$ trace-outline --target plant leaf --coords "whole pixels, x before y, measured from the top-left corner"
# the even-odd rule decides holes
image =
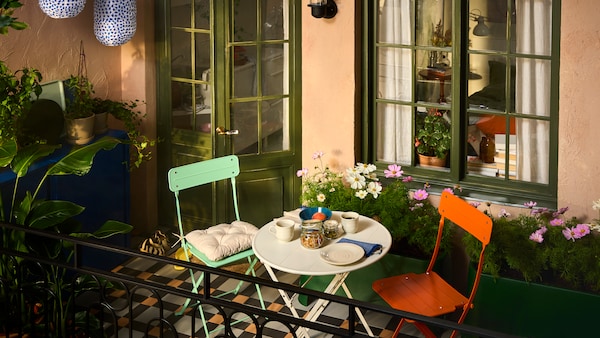
[[[15,139],[11,139],[5,141],[0,144],[0,167],[4,167],[8,166],[16,155],[17,153],[17,144]]]
[[[80,238],[87,238],[92,237],[98,239],[108,238],[109,237],[118,234],[125,234],[131,232],[133,226],[122,222],[113,220],[109,220],[103,224],[100,228],[93,233],[73,233],[69,235]]]
[[[53,153],[57,149],[61,147],[61,145],[32,144],[22,149],[17,153],[12,162],[12,169],[18,177],[22,177],[26,175],[30,166],[36,161]]]
[[[72,217],[81,213],[85,208],[69,201],[51,200],[47,201],[43,201],[36,203],[29,213],[27,217],[26,225],[32,228],[39,229],[45,229],[59,224]]]
[[[123,142],[115,137],[105,136],[99,140],[86,146],[74,148],[72,151],[55,164],[48,169],[46,175],[68,175],[73,174],[81,176],[87,174],[91,169],[94,157],[98,151],[102,149],[107,150],[111,150],[118,144]]]

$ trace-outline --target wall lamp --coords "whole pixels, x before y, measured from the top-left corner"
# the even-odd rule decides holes
[[[474,28],[473,30],[473,34],[477,36],[488,36],[490,33],[490,28],[486,26],[484,22],[485,18],[481,15],[481,11],[477,9],[475,9],[469,13],[471,19],[472,19],[477,22],[477,24]],[[479,14],[474,13],[475,10],[480,12],[479,13]]]
[[[318,18],[324,18],[329,19],[334,17],[337,13],[337,6],[334,0],[309,0],[308,6],[311,7],[311,13],[313,17]]]

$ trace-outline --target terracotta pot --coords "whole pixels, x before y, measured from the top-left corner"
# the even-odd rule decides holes
[[[419,158],[419,162],[422,167],[445,167],[446,163],[446,157],[443,158],[439,158],[434,156],[428,156],[420,154],[418,154]]]

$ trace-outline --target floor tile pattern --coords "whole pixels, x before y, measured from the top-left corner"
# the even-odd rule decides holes
[[[143,288],[133,290],[132,304],[133,322],[129,324],[129,319],[125,317],[120,317],[117,322],[118,330],[117,334],[113,324],[105,324],[105,332],[110,336],[129,337],[130,325],[133,329],[132,337],[143,337],[147,332],[150,337],[160,337],[159,321],[152,319],[158,317],[161,303],[164,312],[163,316],[179,335],[175,336],[172,330],[166,329],[164,337],[205,337],[200,318],[196,318],[195,333],[190,332],[192,327],[190,309],[180,316],[175,313],[186,300],[182,297],[171,294],[163,295],[152,294],[150,290]],[[188,270],[178,270],[172,265],[159,262],[149,259],[135,258],[117,267],[112,271],[145,280],[189,290],[192,286]],[[365,316],[375,335],[379,337],[390,337],[397,324],[398,320],[381,314],[366,312]],[[345,307],[335,304],[330,304],[319,318],[319,321],[342,327],[347,327],[348,323],[345,319]],[[261,287],[265,306],[269,309],[290,313],[279,293],[274,289]],[[235,299],[236,302],[259,307],[260,305],[254,285],[244,283],[238,295],[227,295],[228,299]],[[239,338],[255,337],[256,329],[249,321],[242,320],[235,325],[234,331]],[[203,306],[211,330],[221,327],[222,319],[213,306]],[[262,334],[268,337],[286,337],[286,331],[282,324],[272,323]],[[235,281],[220,276],[211,280],[211,287],[217,290],[227,290]],[[125,291],[117,290],[110,294],[111,305],[117,308],[125,303]],[[278,277],[282,282],[298,285],[298,276],[279,272]],[[294,300],[294,304],[301,316],[306,312],[306,307]],[[269,278],[263,266],[258,268],[257,273],[260,277]],[[116,312],[117,317],[126,315],[127,308]],[[357,329],[364,332],[364,328],[359,324]],[[325,334],[315,334],[315,337],[325,337]],[[218,331],[210,336],[217,335],[222,332]]]

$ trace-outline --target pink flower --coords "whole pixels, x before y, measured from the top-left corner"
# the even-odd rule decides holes
[[[510,217],[511,215],[507,210],[503,208],[504,209],[501,209],[498,215],[498,217]]]
[[[574,237],[578,239],[583,237],[589,234],[590,232],[590,228],[588,224],[577,224],[577,225],[574,229]]]
[[[548,223],[552,226],[562,226],[564,224],[564,220],[559,218],[554,218]]]
[[[442,190],[445,191],[453,195],[454,195],[454,190],[451,188],[446,188]]]
[[[324,152],[322,151],[317,151],[313,153],[312,158],[315,160],[323,157],[324,156]]]
[[[414,199],[420,201],[424,200],[428,198],[428,193],[427,191],[423,189],[418,189],[420,190],[415,191],[414,195]]]
[[[401,177],[403,173],[402,169],[401,171],[401,166],[399,166],[396,164],[392,164],[388,166],[388,169],[384,170],[385,177],[388,178]]]
[[[537,204],[537,203],[533,201],[529,201],[529,202],[524,203],[524,206],[530,208],[532,208],[536,206]]]
[[[538,231],[536,231],[530,235],[529,238],[531,240],[538,243],[542,243],[544,239],[542,234]]]
[[[412,182],[413,179],[412,176],[406,176],[408,177],[404,177],[402,180],[402,182],[406,183],[411,182]]]
[[[470,203],[473,207],[477,208],[479,207],[481,203],[479,202],[470,202]]]
[[[537,232],[538,232],[543,235],[543,234],[547,232],[547,227],[545,226],[543,226],[536,231]]]
[[[307,175],[308,173],[308,169],[306,168],[301,168],[303,169],[299,169],[296,174],[297,176],[298,177],[302,177]]]
[[[574,228],[566,228],[562,230],[562,232],[564,236],[567,240],[571,240],[575,241],[575,233]]]

